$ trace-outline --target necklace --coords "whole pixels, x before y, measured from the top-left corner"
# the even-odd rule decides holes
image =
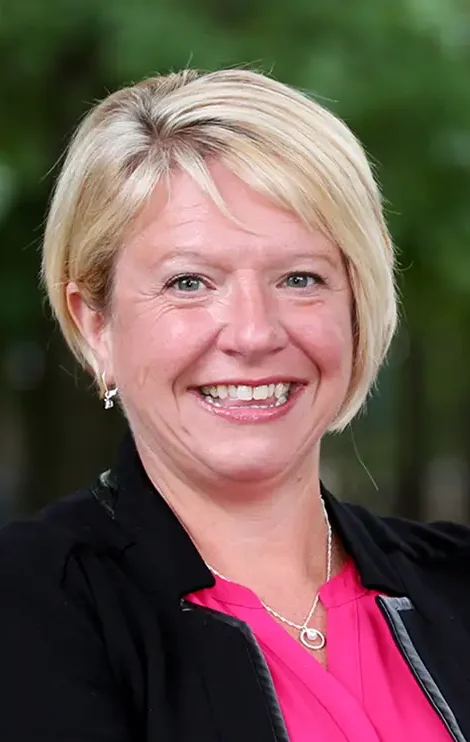
[[[302,644],[307,648],[313,650],[320,650],[325,646],[326,642],[325,633],[316,628],[310,628],[308,625],[317,607],[320,597],[319,591],[317,591],[312,605],[305,620],[302,624],[298,624],[286,618],[263,602],[264,601],[260,601],[265,610],[280,621],[293,628],[299,632],[299,637]],[[320,498],[322,504],[323,512],[327,528],[327,539],[326,582],[330,581],[332,568],[332,530],[323,498]],[[218,577],[228,582],[231,581],[208,564],[207,565],[210,571]]]

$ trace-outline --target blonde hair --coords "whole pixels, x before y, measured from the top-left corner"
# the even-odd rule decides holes
[[[85,300],[95,309],[106,310],[111,296],[115,258],[125,234],[157,183],[166,181],[175,166],[187,172],[223,209],[223,202],[210,175],[206,162],[211,157],[219,160],[246,183],[299,216],[306,223],[321,229],[337,243],[345,258],[354,299],[353,318],[355,338],[355,354],[350,388],[330,430],[341,430],[361,408],[381,366],[396,327],[396,305],[393,246],[383,217],[380,193],[362,147],[347,126],[333,114],[301,92],[252,70],[231,69],[206,73],[190,70],[154,77],[111,94],[87,115],[73,138],[55,189],[46,227],[43,254],[43,275],[49,298],[65,338],[77,358],[99,378],[96,362],[67,308],[66,287],[69,281],[76,281]]]

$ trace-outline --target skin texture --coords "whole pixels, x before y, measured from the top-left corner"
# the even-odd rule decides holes
[[[108,387],[116,383],[147,473],[174,508],[209,561],[221,571],[253,587],[268,602],[293,618],[307,614],[313,592],[324,577],[325,531],[320,505],[318,464],[320,439],[344,400],[350,382],[353,356],[350,284],[339,248],[319,231],[309,230],[294,216],[255,192],[219,163],[211,163],[211,173],[235,221],[227,218],[187,174],[176,172],[172,176],[170,197],[159,186],[138,218],[117,259],[111,312],[106,316],[87,307],[74,284],[68,286],[69,307],[107,378]],[[252,382],[270,377],[302,381],[303,387],[286,414],[270,421],[239,422],[217,416],[195,396],[194,387],[227,381]],[[298,591],[296,599],[279,589],[279,573]],[[271,559],[271,569],[252,568],[261,555]],[[200,278],[171,284],[175,277],[190,273]]]

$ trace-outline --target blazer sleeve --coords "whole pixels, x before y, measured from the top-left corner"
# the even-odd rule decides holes
[[[132,727],[125,701],[111,672],[97,623],[86,599],[86,585],[80,585],[80,575],[77,569],[76,599],[68,599],[60,586],[66,560],[66,546],[43,534],[39,524],[26,523],[5,528],[0,535],[0,742],[135,742],[139,739]]]

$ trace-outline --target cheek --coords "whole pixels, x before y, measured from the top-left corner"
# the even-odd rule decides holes
[[[339,375],[350,377],[352,371],[353,357],[353,348],[351,319],[348,313],[339,316],[328,311],[317,312],[310,322],[303,324],[301,334],[297,332],[301,346],[318,368],[323,375]]]
[[[112,332],[113,355],[116,381],[120,387],[142,388],[153,381],[174,383],[183,374],[188,374],[196,361],[210,343],[213,331],[213,324],[204,309],[188,311],[165,308],[140,307],[138,311],[129,312],[121,311],[117,313]]]

